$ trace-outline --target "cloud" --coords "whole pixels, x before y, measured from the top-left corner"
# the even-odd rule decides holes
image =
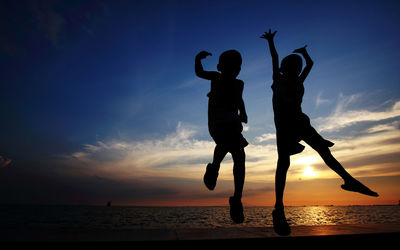
[[[343,166],[351,174],[356,177],[391,176],[400,175],[400,169],[398,163],[400,160],[400,136],[399,129],[394,127],[388,130],[371,133],[367,133],[355,136],[347,136],[330,138],[335,144],[331,149],[333,155]],[[307,166],[313,166],[318,173],[318,178],[336,178],[340,177],[329,168],[326,165],[316,152],[307,146],[303,153],[296,155],[291,158],[291,169],[302,169]],[[287,179],[294,180],[299,176],[295,174]]]
[[[275,140],[276,139],[276,135],[272,133],[267,133],[263,134],[261,136],[255,137],[254,141],[257,143],[260,143],[272,140]]]
[[[335,142],[335,146],[331,149],[335,157],[352,175],[365,177],[378,176],[391,176],[400,174],[400,170],[398,166],[400,151],[400,101],[394,101],[386,102],[382,105],[377,105],[380,109],[375,107],[371,108],[349,108],[360,103],[365,103],[364,95],[358,94],[348,96],[340,95],[338,103],[331,114],[326,117],[318,117],[311,122],[317,124],[316,128],[323,136],[328,133],[328,139]],[[303,153],[295,156],[291,160],[292,164],[303,166],[309,165],[314,166],[325,166],[325,164],[315,151],[308,147]],[[317,168],[321,178],[327,178],[338,177],[335,173],[328,168]],[[380,107],[387,106],[383,109]]]
[[[342,95],[339,97],[339,101],[336,107],[332,113],[327,117],[323,117],[315,119],[314,121],[317,125],[318,131],[337,131],[346,127],[352,126],[359,123],[364,122],[374,122],[381,121],[387,119],[393,118],[400,117],[400,101],[396,101],[391,107],[385,110],[381,111],[373,111],[365,109],[354,110],[348,109],[349,105],[354,103],[361,98],[361,94],[357,94],[346,97]]]
[[[76,170],[82,174],[93,174],[120,179],[157,177],[168,178],[183,178],[195,180],[200,180],[204,172],[205,165],[212,160],[215,144],[212,140],[197,139],[198,127],[178,122],[175,132],[166,135],[162,138],[150,139],[138,141],[127,141],[121,140],[99,141],[95,144],[85,144],[81,151],[73,153],[69,157],[71,168],[79,166]],[[388,109],[381,111],[373,111],[366,109],[347,109],[350,105],[362,100],[362,95],[353,95],[348,97],[341,96],[340,100],[331,115],[314,119],[318,125],[318,132],[337,131],[327,139],[334,141],[335,145],[332,150],[337,158],[343,165],[361,172],[372,167],[378,168],[370,174],[392,175],[398,172],[394,167],[394,158],[389,162],[379,156],[399,153],[400,143],[399,122],[388,119],[400,116],[400,101],[394,102]],[[246,156],[246,182],[273,182],[277,157],[274,133],[265,133],[254,138],[253,142],[245,148]],[[324,166],[325,164],[315,151],[308,147],[303,153],[292,157],[292,167],[298,166],[313,165]],[[232,160],[229,154],[221,165],[220,179],[232,180]],[[361,129],[357,129],[358,124],[365,121],[374,121]],[[355,132],[343,134],[343,128],[353,127]],[[338,177],[330,170],[325,172],[324,177]],[[302,171],[292,171],[293,177]],[[384,164],[385,168],[379,168],[379,164]],[[315,159],[310,163],[311,158]],[[375,157],[373,161],[370,157]]]
[[[0,167],[4,167],[8,166],[11,162],[11,159],[7,159],[1,156],[0,157]]]
[[[202,84],[203,81],[204,83],[204,80],[199,79],[201,78],[195,77],[194,78],[187,80],[182,83],[181,83],[175,87],[178,89],[190,88],[194,86]]]
[[[205,199],[209,197],[220,199],[230,194],[233,190],[232,159],[229,154],[222,163],[218,180],[218,193],[204,195],[204,186],[202,180],[206,164],[211,161],[215,144],[212,140],[198,138],[199,128],[189,124],[178,122],[175,131],[162,137],[140,140],[111,140],[82,145],[82,149],[63,158],[65,168],[60,171],[64,173],[89,177],[92,176],[124,183],[138,183],[133,186],[150,192],[160,190],[168,190],[168,199],[179,199],[183,202],[192,199]],[[362,101],[363,95],[341,96],[337,105],[329,116],[316,118],[312,122],[318,123],[318,132],[336,131],[328,134],[335,145],[331,150],[336,159],[355,177],[395,176],[400,174],[400,170],[398,166],[400,151],[399,115],[400,101],[393,101],[389,106],[382,110],[373,110],[366,108],[348,108]],[[277,154],[274,133],[265,133],[257,137],[245,148],[246,156],[246,188],[247,196],[256,197],[270,190],[266,187],[273,185],[277,159]],[[296,182],[302,177],[305,166],[312,166],[317,173],[316,178],[340,178],[323,161],[313,149],[307,146],[303,153],[291,157],[291,167],[288,173],[287,182]],[[343,133],[346,128],[352,128],[351,132]],[[158,199],[163,199],[161,194]],[[363,123],[362,127],[358,126]]]
[[[331,101],[327,99],[323,99],[322,96],[322,94],[324,93],[320,92],[317,94],[316,101],[316,107],[318,108],[320,105],[327,104],[331,103]]]
[[[174,177],[178,176],[182,173],[190,173],[197,170],[209,161],[210,161],[215,144],[211,141],[201,140],[195,139],[194,136],[197,132],[195,126],[185,125],[179,122],[174,133],[168,134],[163,138],[159,139],[150,139],[139,141],[134,141],[112,140],[107,142],[99,141],[95,145],[89,144],[85,144],[82,151],[76,152],[66,158],[75,163],[80,163],[83,169],[90,167],[89,171],[94,171],[99,173],[110,172],[114,174],[118,174],[120,179],[121,177],[158,176],[167,176]]]
[[[367,133],[375,133],[382,132],[386,131],[395,130],[400,127],[400,121],[396,121],[386,124],[379,124],[375,126],[369,128],[364,131]]]
[[[102,177],[117,179],[123,179],[138,178],[145,179],[157,177],[164,178],[180,178],[196,180],[201,180],[207,163],[211,162],[215,145],[214,141],[196,139],[198,128],[194,126],[178,122],[175,132],[166,135],[162,138],[133,141],[114,140],[106,141],[99,141],[95,144],[87,144],[83,145],[82,150],[66,156],[62,160],[68,167],[62,169],[61,171],[72,174],[87,175],[96,175]],[[247,181],[265,181],[268,176],[272,178],[273,170],[276,164],[276,152],[274,144],[262,145],[251,144],[245,148],[246,153]],[[232,171],[232,160],[229,153],[221,165],[220,179],[229,180],[233,180]]]

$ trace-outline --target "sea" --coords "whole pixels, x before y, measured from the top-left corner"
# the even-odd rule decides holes
[[[234,224],[231,220],[229,214],[229,207],[140,207],[118,206],[94,206],[36,205],[0,205],[0,229],[36,229],[43,230],[64,229],[97,230],[164,229],[203,228],[234,227],[272,227],[272,207],[245,207],[245,221],[241,224]],[[285,207],[286,216],[290,225],[322,225],[386,223],[400,223],[400,206],[396,205],[380,206],[319,206]]]

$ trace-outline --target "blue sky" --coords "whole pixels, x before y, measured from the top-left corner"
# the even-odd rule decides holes
[[[214,55],[204,60],[204,68],[215,71],[219,54],[228,49],[237,49],[243,56],[242,70],[239,76],[245,83],[244,98],[249,118],[244,134],[255,148],[249,148],[249,190],[264,190],[271,183],[270,179],[258,182],[255,161],[266,163],[264,170],[272,173],[274,168],[274,129],[271,99],[271,61],[265,41],[258,37],[267,29],[278,30],[275,41],[280,58],[307,44],[309,52],[315,64],[305,83],[304,110],[324,136],[337,141],[356,141],[378,132],[391,133],[387,140],[396,141],[399,127],[400,76],[398,72],[400,53],[400,4],[396,1],[291,1],[279,2],[256,1],[1,1],[0,6],[0,29],[3,35],[0,44],[0,73],[1,77],[0,108],[3,120],[0,124],[0,154],[4,176],[20,176],[11,171],[21,171],[26,174],[59,180],[65,186],[80,186],[88,190],[89,183],[104,179],[124,189],[143,190],[163,200],[166,190],[185,200],[190,199],[180,191],[183,187],[200,185],[204,164],[211,160],[213,145],[207,130],[207,96],[209,83],[194,76],[194,56],[201,50],[208,50]],[[60,200],[36,192],[42,202],[102,202],[103,197],[88,200],[71,198]],[[26,181],[24,187],[1,185],[20,194],[20,199],[9,201],[24,202],[24,192],[35,184]],[[163,157],[172,159],[147,165],[151,156],[167,152]],[[398,176],[398,158],[394,156],[388,176]],[[120,195],[121,204],[138,204],[139,198]],[[207,194],[198,187],[194,192],[206,200]],[[105,164],[125,166],[124,170],[110,167]],[[188,156],[175,153],[191,149]],[[391,151],[380,155],[397,155]],[[43,188],[50,188],[53,184],[43,184]],[[260,155],[253,150],[260,146]],[[262,151],[268,159],[263,162]],[[231,166],[227,157],[227,171]],[[3,193],[3,201],[10,197]],[[230,184],[226,184],[225,190],[230,190]],[[130,176],[128,172],[141,173]]]

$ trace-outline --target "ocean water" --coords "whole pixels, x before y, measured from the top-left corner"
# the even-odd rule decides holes
[[[232,227],[259,227],[272,226],[272,207],[245,207],[245,223],[237,225],[232,222],[229,216],[229,207],[129,207],[71,206],[40,205],[0,205],[0,229],[10,228],[17,229],[68,229],[91,230],[103,229],[110,230],[149,229],[203,228]],[[286,216],[291,225],[324,225],[347,224],[390,223],[400,223],[400,206],[311,206],[309,207],[285,207]]]

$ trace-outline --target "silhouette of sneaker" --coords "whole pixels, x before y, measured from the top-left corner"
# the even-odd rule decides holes
[[[377,197],[379,196],[379,194],[371,190],[356,179],[352,179],[344,182],[346,183],[342,185],[341,184],[341,188],[347,191],[358,192],[365,195]]]
[[[282,236],[286,236],[290,234],[291,232],[291,230],[289,225],[287,222],[283,209],[276,209],[272,212],[273,220],[274,231],[278,234]]]
[[[243,223],[244,220],[243,207],[241,200],[234,197],[230,197],[229,199],[230,209],[230,215],[232,220],[236,223]]]
[[[206,172],[203,179],[205,186],[210,190],[214,190],[218,176],[218,170],[213,164],[209,163],[206,168]]]

